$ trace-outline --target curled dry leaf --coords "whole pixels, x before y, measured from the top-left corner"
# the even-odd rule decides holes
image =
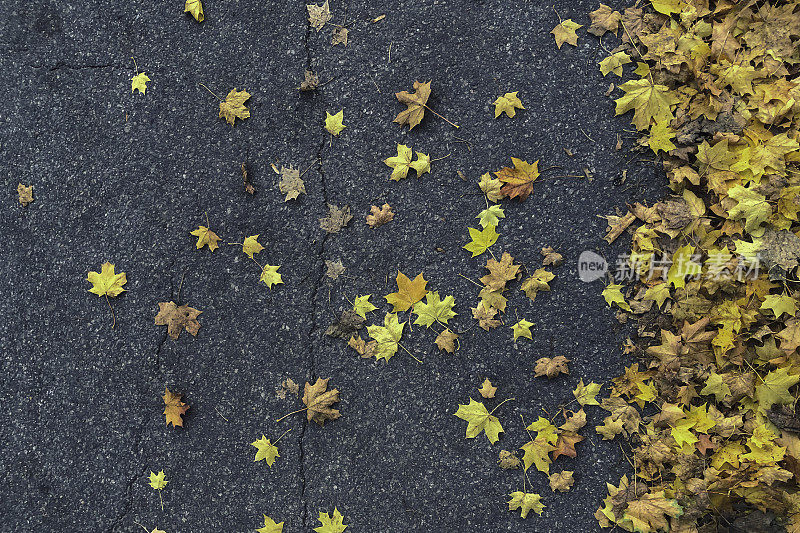
[[[241,169],[243,180],[243,184],[246,192],[252,195],[255,193],[255,188],[249,175],[246,162],[241,163]]]
[[[301,91],[312,91],[317,89],[320,83],[319,77],[313,71],[309,70],[305,70],[304,75],[304,79],[298,88]]]
[[[26,186],[19,182],[17,189],[19,202],[22,206],[26,206],[34,201],[32,193],[33,186]]]
[[[306,194],[304,182],[300,177],[300,173],[298,169],[293,168],[290,164],[289,168],[282,166],[279,171],[275,165],[271,165],[274,171],[281,176],[279,184],[279,189],[281,193],[286,195],[285,200],[286,201],[297,199],[300,194]]]
[[[333,337],[338,337],[343,339],[351,337],[357,330],[363,327],[365,320],[355,311],[351,309],[345,309],[342,313],[339,319],[330,325],[326,330],[326,335]]]
[[[541,253],[544,257],[542,263],[542,264],[546,266],[550,265],[555,266],[560,266],[563,262],[563,256],[555,251],[551,246],[546,246],[541,249]]]
[[[288,393],[296,397],[299,393],[299,385],[292,380],[291,378],[287,378],[280,383],[280,387],[276,391],[278,398],[285,399]]]
[[[326,276],[333,280],[337,280],[340,275],[345,271],[345,267],[343,265],[341,261],[337,261],[325,260],[326,270]]]
[[[377,341],[374,340],[367,342],[360,337],[360,335],[353,335],[348,341],[348,345],[352,348],[363,358],[369,358],[376,355]]]
[[[332,46],[335,46],[341,44],[345,46],[348,44],[348,38],[349,32],[347,28],[340,25],[336,25],[333,31],[332,36],[331,42]]]
[[[313,387],[308,381],[305,385],[304,394],[302,401],[307,407],[307,420],[317,422],[320,426],[324,425],[325,421],[337,419],[341,416],[339,411],[331,408],[331,405],[339,401],[339,393],[338,389],[326,390],[328,385],[329,378],[323,379],[318,377]]]
[[[185,305],[178,306],[173,301],[168,302],[159,302],[159,312],[155,318],[155,325],[167,325],[169,336],[173,339],[178,339],[183,328],[193,336],[197,336],[200,326],[201,326],[197,320],[198,316],[203,312]]]
[[[188,410],[189,405],[181,401],[182,395],[171,392],[166,386],[165,391],[162,397],[165,405],[164,409],[164,413],[166,420],[166,425],[172,424],[174,428],[178,426],[182,427],[183,425],[182,415]]]
[[[558,473],[554,473],[549,476],[549,484],[552,491],[568,492],[574,484],[573,471],[563,471]]]
[[[366,223],[373,228],[379,227],[393,220],[394,214],[391,207],[388,203],[384,203],[381,209],[374,205],[371,206],[370,214],[366,215]]]
[[[499,457],[498,462],[499,466],[504,469],[517,469],[521,466],[521,462],[517,455],[515,451],[513,452],[506,450],[501,450],[499,453]]]

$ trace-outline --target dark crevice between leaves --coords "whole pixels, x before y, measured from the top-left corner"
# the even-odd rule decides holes
[[[115,518],[107,530],[107,533],[113,533],[115,529],[124,521],[130,512],[132,507],[133,487],[136,482],[144,476],[147,470],[147,466],[143,465],[136,475],[130,478],[126,485],[125,496],[126,494],[124,505],[122,511],[117,518]],[[134,452],[139,448],[144,430],[145,421],[143,417],[139,428],[134,446]]]

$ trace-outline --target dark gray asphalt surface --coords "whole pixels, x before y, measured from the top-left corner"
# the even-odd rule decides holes
[[[592,407],[577,459],[559,458],[552,471],[575,470],[575,488],[568,494],[552,494],[542,473],[528,472],[547,507],[541,518],[507,511],[508,492],[522,489],[522,473],[497,468],[498,450],[519,448],[527,439],[519,415],[530,421],[568,398],[578,379],[608,381],[625,365],[618,346],[626,335],[600,297],[600,285],[580,283],[574,270],[579,252],[589,248],[611,257],[618,252],[603,241],[604,215],[627,202],[662,195],[660,173],[612,147],[628,121],[613,118],[613,102],[603,95],[608,85],[595,65],[605,52],[582,28],[578,46],[557,49],[549,32],[559,21],[549,4],[490,1],[332,1],[333,23],[349,23],[350,44],[331,48],[331,27],[309,33],[304,4],[208,0],[202,25],[182,14],[182,2],[34,2],[0,2],[0,39],[4,94],[0,110],[0,162],[3,172],[0,373],[0,531],[142,531],[135,522],[176,532],[253,531],[264,513],[286,523],[285,532],[311,531],[319,511],[342,510],[350,531],[595,531],[593,513],[606,493],[605,484],[628,470],[617,443],[600,442],[593,429],[604,413]],[[423,271],[431,289],[456,296],[456,329],[469,329],[479,289],[458,275],[479,279],[486,256],[474,259],[461,248],[484,202],[475,184],[479,175],[508,165],[512,156],[563,168],[547,171],[526,203],[508,202],[494,254],[507,251],[533,269],[541,265],[540,247],[550,244],[566,257],[549,292],[530,302],[514,283],[506,322],[523,317],[536,323],[534,340],[513,344],[509,328],[468,330],[455,356],[437,352],[432,331],[405,332],[404,345],[425,361],[420,365],[401,352],[387,364],[359,359],[341,342],[322,333],[354,295],[370,293],[378,305],[392,288],[397,268],[412,276]],[[287,376],[300,383],[322,376],[341,391],[341,418],[321,428],[296,415],[278,424],[274,419],[300,406],[299,399],[278,399],[274,390]],[[497,411],[507,432],[498,444],[464,438],[465,423],[452,415],[487,375],[499,387],[498,398],[516,397]],[[190,231],[206,220],[227,243],[258,232],[265,247],[258,260],[280,265],[285,284],[270,290],[258,282],[258,271],[234,245],[196,252]],[[392,95],[418,80],[433,80],[430,106],[462,126],[458,131],[430,114],[411,132],[391,122],[402,107]],[[172,340],[153,321],[159,302],[175,299],[183,276],[181,302],[202,309],[200,335]],[[390,183],[384,160],[399,142],[442,159],[422,178]],[[108,260],[128,275],[127,293],[113,300],[118,325],[113,331],[106,302],[87,292],[86,274]],[[218,103],[198,82],[224,96],[232,87],[249,90],[252,117],[232,128],[217,117]],[[321,158],[304,176],[308,196],[285,204],[269,164],[278,161],[305,169]],[[165,428],[160,396],[165,385],[183,393],[191,406],[183,429]],[[355,219],[341,233],[325,237],[318,223],[327,202],[351,205]],[[561,354],[571,358],[572,375],[551,381],[532,378],[536,358]],[[274,467],[254,462],[250,442],[264,434],[273,439],[289,428]],[[493,121],[491,101],[507,91],[518,91],[527,110]],[[587,25],[594,3],[573,0],[556,6],[562,17]],[[396,220],[375,231],[363,223],[370,206],[391,203]],[[326,112],[343,109],[347,129],[331,143],[321,124]],[[296,89],[308,64],[328,83],[315,94],[300,94]],[[133,58],[151,79],[146,95],[130,94]],[[161,468],[167,475],[163,513],[146,475]],[[16,183],[34,184],[35,202],[25,209],[16,202]],[[341,260],[347,269],[337,283],[325,279],[324,260]],[[247,159],[258,194],[244,194],[239,167]],[[595,174],[592,180],[551,176],[580,173],[585,165]],[[627,167],[629,189],[612,184]],[[381,321],[386,304],[370,318]]]

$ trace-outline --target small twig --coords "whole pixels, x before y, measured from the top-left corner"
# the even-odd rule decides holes
[[[470,153],[471,151],[471,143],[468,141],[459,137],[455,136],[452,137],[457,141],[455,142],[461,142],[467,144],[468,150]]]
[[[306,173],[316,164],[321,160],[318,158],[317,158],[301,173],[299,175],[300,179]]]
[[[429,162],[433,162],[445,159],[449,157],[450,157],[451,153],[448,153],[448,154],[442,157],[437,158],[429,160],[431,161]]]
[[[134,57],[131,57],[132,61],[133,60],[135,67],[135,71],[138,76],[139,71],[138,70],[138,66],[136,61]]]
[[[490,415],[501,406],[505,403],[511,401],[515,400],[515,398],[508,398],[499,403],[498,405],[493,408],[491,412],[489,412]]]
[[[278,441],[280,441],[283,436],[284,436],[292,430],[292,428],[289,428],[271,444],[276,445]]]
[[[214,408],[217,413],[227,422],[229,422],[229,420],[220,412],[216,406]]]
[[[391,50],[393,42],[394,41],[390,41],[390,44],[388,50],[388,55],[387,64],[391,63]]]
[[[471,279],[460,273],[458,273],[458,275],[470,282],[482,288],[484,288],[484,286],[478,283]]]
[[[415,360],[419,363],[422,364],[422,361],[416,357],[406,348],[401,344],[398,341],[398,346],[400,346],[404,350]]]
[[[589,136],[585,131],[583,128],[579,128],[582,133],[592,142],[597,142]]]

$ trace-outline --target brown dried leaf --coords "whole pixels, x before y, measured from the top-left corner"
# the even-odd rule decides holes
[[[346,204],[342,209],[333,204],[328,204],[329,213],[328,216],[319,219],[320,227],[329,233],[338,233],[342,228],[346,226],[352,218],[350,207]]]
[[[395,93],[396,98],[402,103],[407,105],[407,109],[401,112],[395,117],[394,121],[402,125],[408,125],[410,130],[421,122],[424,115],[427,101],[431,93],[431,81],[424,83],[417,81],[413,83],[414,93],[410,93],[407,91],[403,91]]]
[[[308,14],[308,19],[310,26],[316,30],[317,32],[321,30],[327,22],[331,20],[332,16],[330,12],[329,1],[327,0],[321,5],[311,4],[306,5]]]
[[[32,185],[26,186],[19,182],[17,189],[19,202],[22,206],[26,206],[34,201],[32,193],[33,187]]]
[[[348,35],[349,33],[347,28],[340,25],[336,25],[333,31],[332,36],[331,45],[335,46],[339,44],[346,46],[348,42]]]
[[[304,75],[304,79],[298,88],[301,91],[312,91],[317,89],[319,85],[319,78],[313,71],[309,70],[305,70]]]
[[[363,358],[369,358],[375,356],[375,353],[377,345],[377,341],[373,341],[367,342],[360,337],[360,335],[356,336],[354,334],[348,341],[348,345],[352,348]]]
[[[286,195],[285,200],[286,201],[297,199],[300,194],[306,194],[304,182],[300,177],[299,170],[294,168],[290,165],[288,168],[282,166],[279,171],[273,164],[273,170],[281,176],[279,184],[279,189],[281,193]]]
[[[553,358],[545,357],[538,359],[535,369],[535,377],[547,376],[549,378],[553,378],[560,374],[569,374],[569,370],[567,364],[570,360],[563,356],[560,355]]]
[[[499,455],[498,463],[502,469],[518,469],[521,465],[521,460],[516,456],[516,451],[512,452],[507,450],[500,450]]]
[[[487,398],[494,398],[498,387],[493,386],[490,380],[487,377],[482,384],[482,385],[478,390],[482,397]]]
[[[366,320],[360,316],[352,309],[345,309],[342,313],[339,319],[330,325],[326,330],[326,335],[333,337],[346,338],[351,337],[358,329],[362,328]]]
[[[310,383],[306,382],[302,401],[307,407],[307,420],[316,422],[323,427],[326,420],[335,420],[341,416],[339,411],[331,408],[332,404],[339,401],[339,393],[338,389],[326,390],[328,385],[329,378],[323,379],[318,377],[313,387]]]
[[[169,389],[165,386],[165,391],[162,397],[165,405],[164,412],[166,419],[166,425],[172,424],[174,427],[183,426],[182,415],[188,410],[189,406],[185,403],[181,402],[181,395],[169,391]]]
[[[185,305],[177,306],[173,301],[169,302],[159,302],[159,312],[155,318],[155,325],[168,325],[168,335],[173,339],[178,339],[181,331],[185,328],[187,332],[196,337],[200,326],[199,322],[195,319],[203,312]]]
[[[563,256],[555,251],[551,246],[546,246],[541,249],[541,253],[544,257],[542,264],[546,266],[550,265],[554,266],[558,266],[562,264],[563,260]]]
[[[391,207],[388,203],[384,203],[381,209],[374,205],[371,206],[370,214],[366,216],[366,223],[373,228],[376,228],[393,220],[394,214]]]
[[[455,342],[458,338],[457,334],[448,329],[444,329],[435,339],[435,343],[440,350],[445,351],[449,353],[454,353],[456,349]]]

